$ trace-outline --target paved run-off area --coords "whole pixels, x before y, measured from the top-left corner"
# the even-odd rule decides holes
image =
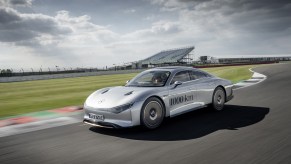
[[[221,112],[212,112],[208,110],[200,110],[185,114],[166,121],[159,129],[152,131],[146,131],[140,128],[136,128],[117,130],[95,128],[85,125],[81,122],[73,124],[23,134],[0,138],[0,158],[1,164],[8,163],[291,163],[291,138],[290,120],[291,110],[289,110],[291,103],[290,99],[291,95],[291,64],[279,64],[277,65],[267,65],[253,70],[268,76],[268,78],[261,83],[240,89],[234,91],[235,98],[227,104],[225,110]]]

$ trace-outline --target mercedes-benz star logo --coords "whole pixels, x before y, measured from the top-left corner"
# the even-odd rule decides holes
[[[100,100],[98,100],[97,103],[100,104],[106,100],[104,99]]]

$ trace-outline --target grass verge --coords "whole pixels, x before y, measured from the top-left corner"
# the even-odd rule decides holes
[[[124,85],[126,80],[133,78],[137,73],[132,73],[131,74],[127,74],[105,75],[84,77],[72,78],[57,79],[33,81],[20,82],[4,83],[0,83],[0,118],[5,117],[27,113],[45,110],[67,106],[78,105],[83,104],[87,96],[94,91],[100,88],[111,86]],[[248,65],[244,66],[235,66],[211,68],[202,69],[219,77],[231,80],[233,83],[250,78],[252,74],[248,69],[254,67],[254,65]]]

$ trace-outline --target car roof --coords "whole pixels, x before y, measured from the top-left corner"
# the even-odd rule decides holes
[[[183,66],[167,66],[165,67],[158,67],[150,69],[149,68],[150,71],[155,70],[164,70],[172,72],[180,71],[187,70],[196,70],[196,68]]]

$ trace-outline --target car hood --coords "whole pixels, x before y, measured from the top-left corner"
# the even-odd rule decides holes
[[[118,86],[116,87],[106,88],[98,90],[91,94],[87,99],[85,105],[90,107],[97,108],[110,108],[130,103],[135,103],[133,102],[142,101],[145,97],[143,96],[149,95],[146,93],[152,93],[157,90],[157,88],[145,87],[132,87]]]

